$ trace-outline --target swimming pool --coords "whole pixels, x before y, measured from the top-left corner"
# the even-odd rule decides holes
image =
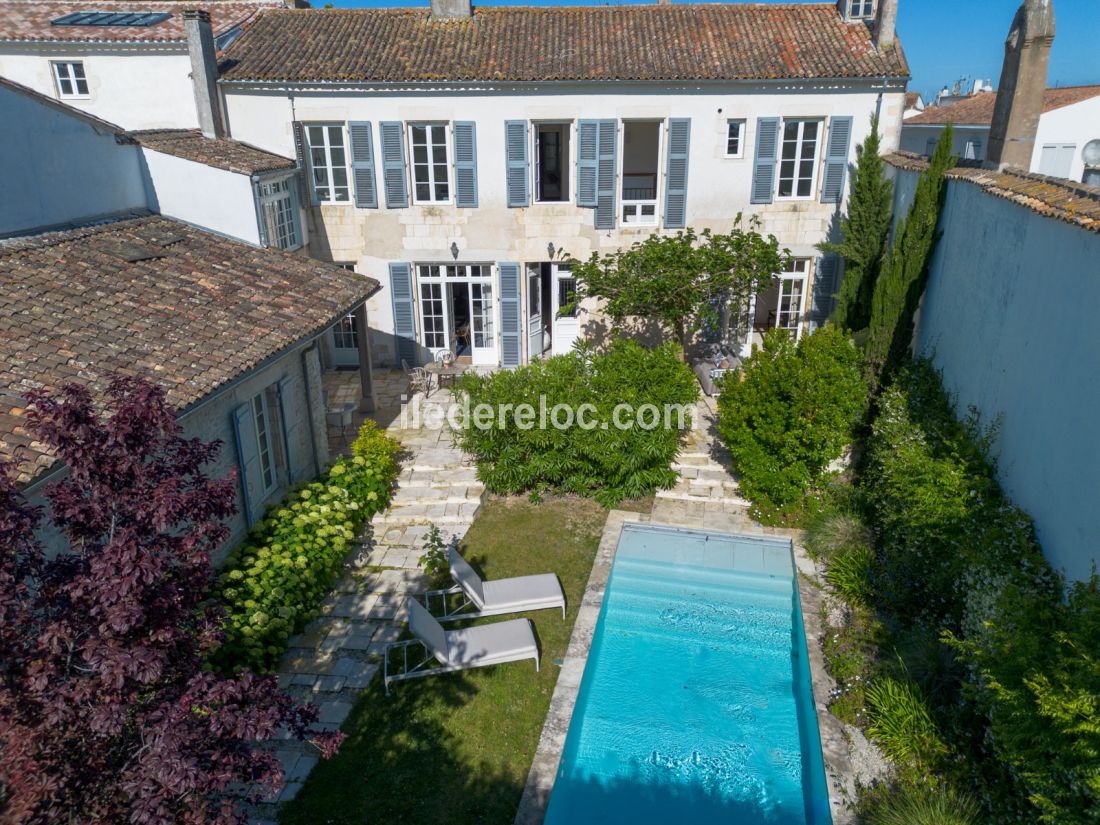
[[[635,825],[725,822],[741,825],[830,825],[831,819],[790,541],[633,524],[626,524],[621,535],[545,819],[546,825],[631,822]]]

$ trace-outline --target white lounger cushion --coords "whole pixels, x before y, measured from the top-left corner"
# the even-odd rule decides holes
[[[409,596],[406,600],[409,629],[428,649],[441,664],[458,668],[476,667],[538,657],[537,645],[530,620],[518,619],[447,632],[419,602]]]
[[[483,582],[485,607],[489,609],[514,608],[519,609],[532,609],[536,607],[555,607],[563,604],[564,598],[557,576],[553,574],[539,574],[527,576]]]
[[[494,614],[560,607],[564,615],[565,598],[557,577],[552,573],[510,578],[493,581],[482,581],[473,569],[453,545],[448,552],[452,576],[476,608],[483,613]]]
[[[538,657],[536,642],[529,619],[515,619],[446,632],[450,664],[462,667],[474,667]]]

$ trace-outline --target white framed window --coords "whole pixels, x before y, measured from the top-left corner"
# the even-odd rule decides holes
[[[323,203],[350,203],[350,191],[344,123],[329,123],[327,124],[308,124],[305,130],[308,147],[313,190],[317,201]]]
[[[732,119],[727,121],[726,149],[725,154],[728,158],[744,158],[745,131],[746,121]]]
[[[333,333],[334,345],[337,349],[345,349],[358,350],[358,332],[356,318],[354,313],[349,313],[334,325],[332,329]]]
[[[776,308],[776,328],[788,330],[795,339],[800,336],[804,309],[804,301],[812,258],[792,258],[780,273],[778,304]]]
[[[447,139],[447,125],[443,123],[432,123],[428,124],[410,124],[408,128],[413,171],[413,185],[414,201],[418,203],[437,203],[450,201],[449,169],[450,163]]]
[[[256,432],[260,472],[260,479],[263,494],[269,494],[276,486],[275,456],[271,436],[271,417],[266,391],[260,393],[253,397],[252,404]]]
[[[52,67],[59,98],[85,98],[89,96],[89,89],[83,63],[79,61],[70,61],[66,62],[53,62]]]
[[[873,17],[874,9],[874,0],[850,0],[849,11],[849,19],[868,19]]]
[[[571,123],[539,123],[534,125],[533,133],[534,147],[534,193],[536,202],[565,202],[569,200],[570,188],[569,174],[570,170],[570,139]]]
[[[298,249],[301,245],[298,217],[291,188],[292,184],[291,177],[282,180],[258,184],[260,213],[265,233],[266,245],[285,250]]]
[[[784,121],[781,150],[778,186],[778,198],[807,199],[814,197],[817,172],[818,147],[822,121],[814,119],[789,119]]]

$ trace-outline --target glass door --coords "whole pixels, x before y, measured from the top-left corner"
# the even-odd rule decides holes
[[[528,264],[527,294],[528,310],[528,360],[541,357],[544,351],[544,342],[542,312],[542,286],[541,267],[537,264]]]
[[[569,353],[580,334],[578,311],[574,303],[576,294],[576,281],[568,264],[552,264],[551,268],[553,288],[552,293],[554,317],[552,339],[552,353],[556,355]]]
[[[472,360],[475,365],[493,365],[497,363],[492,286],[490,281],[472,281],[470,287],[470,308]]]
[[[799,339],[801,332],[807,276],[810,259],[792,259],[780,276],[778,302],[775,318],[775,326],[789,331],[794,338]]]

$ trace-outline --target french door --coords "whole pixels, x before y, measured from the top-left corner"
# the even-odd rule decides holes
[[[569,353],[580,334],[580,330],[577,307],[574,302],[576,294],[576,280],[569,265],[553,263],[551,267],[552,288],[551,293],[553,315],[552,354],[556,355]]]
[[[421,343],[433,356],[442,351],[450,351],[459,357],[468,357],[474,365],[495,365],[498,361],[491,267],[484,265],[422,265],[417,267],[421,338]]]
[[[528,284],[527,294],[528,302],[528,359],[540,358],[543,354],[545,349],[545,337],[542,316],[542,273],[540,264],[527,264]]]

